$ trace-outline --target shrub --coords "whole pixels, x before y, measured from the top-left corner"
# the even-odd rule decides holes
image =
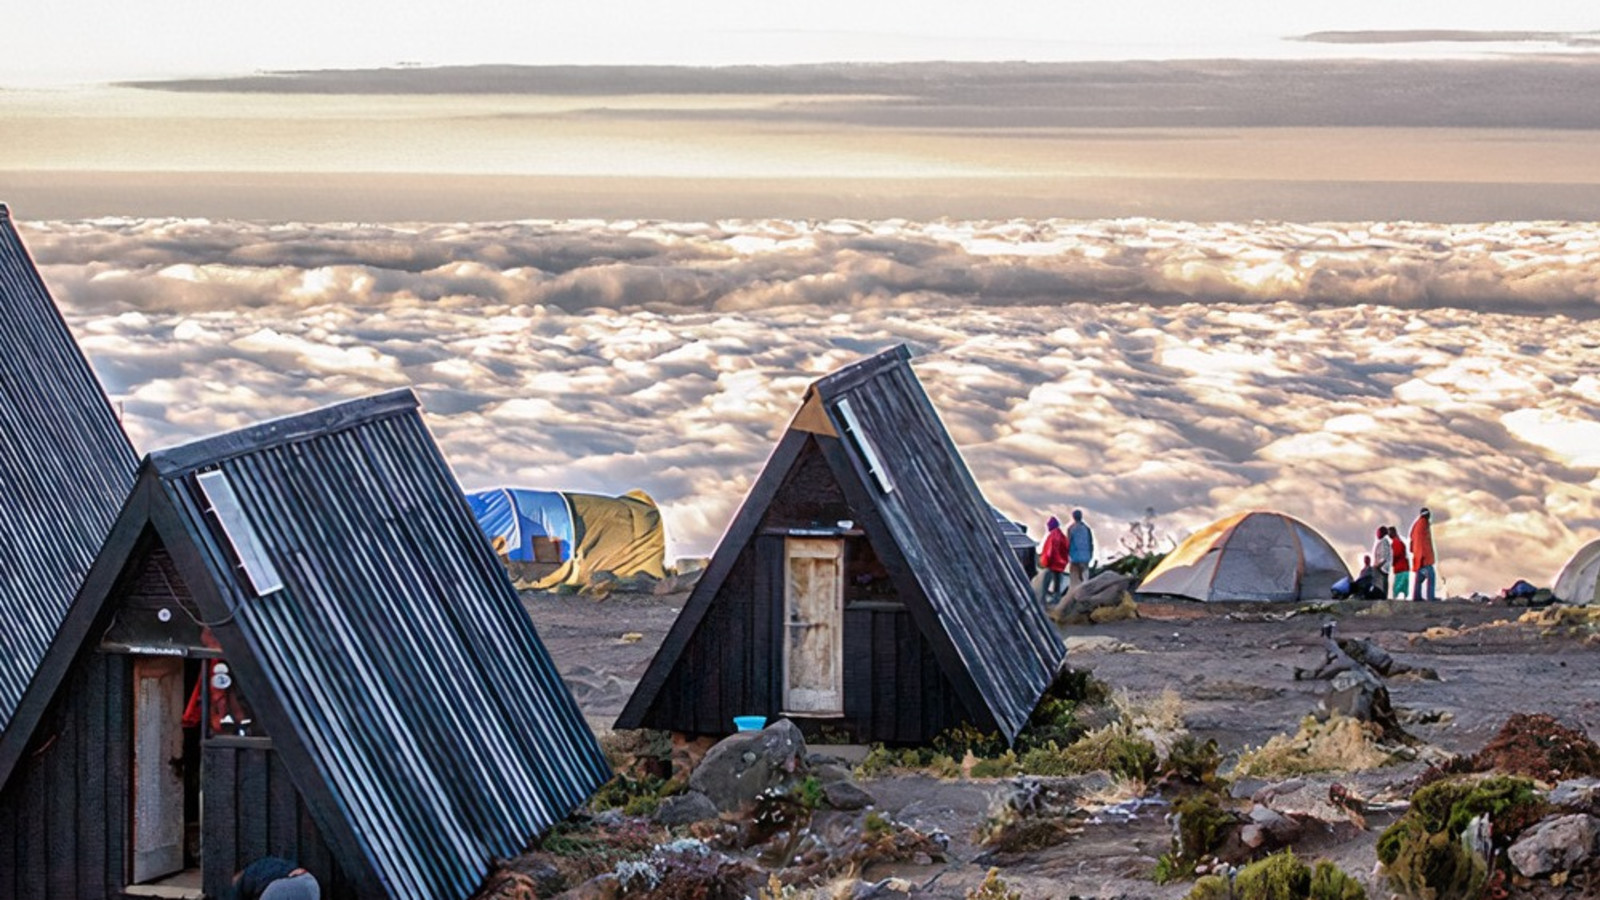
[[[1103,728],[1090,732],[1062,752],[1067,764],[1075,772],[1105,771],[1139,781],[1150,781],[1156,773],[1159,760],[1155,747],[1149,740],[1132,733],[1126,723],[1114,723]]]
[[[1216,773],[1222,762],[1222,757],[1216,740],[1200,741],[1196,736],[1186,734],[1174,741],[1162,766],[1162,774],[1165,778],[1193,785],[1210,785],[1216,781]]]
[[[1455,779],[1436,782],[1416,790],[1406,813],[1378,837],[1377,856],[1393,888],[1408,897],[1475,897],[1491,877],[1492,860],[1484,861],[1462,843],[1461,836],[1474,817],[1487,816],[1492,824],[1496,848],[1503,848],[1544,814],[1547,805],[1535,795],[1532,782],[1525,778],[1500,776],[1476,781]]]
[[[1020,891],[1012,890],[1006,882],[999,877],[999,869],[990,867],[982,884],[965,893],[965,900],[1021,900],[1022,895]]]
[[[1210,875],[1200,878],[1184,900],[1366,900],[1365,890],[1357,881],[1329,862],[1320,860],[1313,869],[1298,860],[1290,850],[1247,865],[1237,872],[1230,890],[1227,880],[1219,875]]]

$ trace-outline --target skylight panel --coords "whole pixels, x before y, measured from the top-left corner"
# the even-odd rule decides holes
[[[835,408],[844,422],[846,433],[867,463],[869,473],[883,494],[891,492],[894,486],[891,478],[869,436],[862,429],[849,403],[848,397],[838,400]]]
[[[247,516],[239,499],[225,473],[219,469],[197,474],[197,480],[212,512],[216,517],[238,560],[247,580],[257,596],[263,596],[282,589],[283,585],[280,575],[268,557],[261,539]]]

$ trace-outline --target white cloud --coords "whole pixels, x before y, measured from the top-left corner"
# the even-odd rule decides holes
[[[1507,225],[1232,226],[1146,221],[957,223],[538,223],[387,227],[108,220],[31,226],[26,239],[142,450],[411,382],[447,455],[468,488],[507,483],[616,493],[642,487],[664,507],[674,554],[708,554],[812,378],[899,341],[913,345],[919,374],[985,490],[1005,512],[1031,525],[1081,506],[1109,549],[1148,505],[1170,537],[1246,507],[1280,508],[1319,527],[1356,563],[1377,524],[1407,525],[1420,504],[1436,510],[1443,571],[1452,590],[1495,591],[1519,577],[1544,581],[1570,550],[1600,532],[1600,407],[1592,354],[1600,341],[1600,240],[1592,229],[1554,223]]]

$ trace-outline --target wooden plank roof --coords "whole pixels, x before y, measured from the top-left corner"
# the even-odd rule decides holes
[[[1009,740],[1020,731],[1064,660],[1065,646],[1043,611],[993,515],[910,364],[910,353],[902,344],[818,379],[808,390],[787,432],[724,537],[709,567],[618,720],[618,727],[632,727],[642,719],[714,598],[732,559],[751,537],[787,468],[800,431],[838,437],[865,495],[928,601],[930,615],[913,615],[942,660],[952,660],[957,671],[948,671],[958,690],[981,705]]]
[[[11,220],[9,210],[0,203],[0,732],[4,731],[57,630],[133,482],[137,460],[109,402],[42,281]]]
[[[141,533],[151,528],[171,555],[322,831],[348,873],[376,897],[436,900],[470,897],[496,857],[510,857],[589,797],[610,775],[609,766],[423,423],[412,392],[403,390],[319,410],[149,455],[130,501],[46,667],[58,681],[79,646],[95,637],[91,626]],[[16,760],[13,736],[0,737],[0,785]],[[30,711],[45,706],[30,693]]]

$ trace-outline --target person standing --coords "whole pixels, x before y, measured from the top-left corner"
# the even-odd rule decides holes
[[[1047,609],[1053,608],[1060,600],[1064,592],[1064,576],[1069,564],[1069,544],[1067,536],[1061,531],[1059,521],[1056,517],[1051,516],[1046,523],[1047,532],[1039,554],[1039,564],[1044,573],[1041,585],[1042,600]]]
[[[1393,560],[1393,550],[1388,538],[1387,526],[1379,526],[1376,531],[1376,537],[1371,556],[1374,573],[1374,585],[1379,599],[1388,598],[1390,577]]]
[[[1410,578],[1410,565],[1406,550],[1405,541],[1399,537],[1397,526],[1387,526],[1387,534],[1392,553],[1392,562],[1394,574],[1393,593],[1393,599],[1405,599],[1409,598]]]
[[[1072,516],[1073,522],[1067,529],[1070,587],[1075,588],[1082,584],[1085,579],[1086,570],[1093,558],[1093,539],[1092,530],[1083,521],[1082,509],[1073,509]]]
[[[1425,600],[1435,601],[1436,579],[1436,560],[1431,528],[1431,513],[1427,507],[1423,507],[1410,529],[1410,553],[1412,569],[1414,573],[1412,588],[1412,600],[1424,600],[1424,582],[1427,586]]]

